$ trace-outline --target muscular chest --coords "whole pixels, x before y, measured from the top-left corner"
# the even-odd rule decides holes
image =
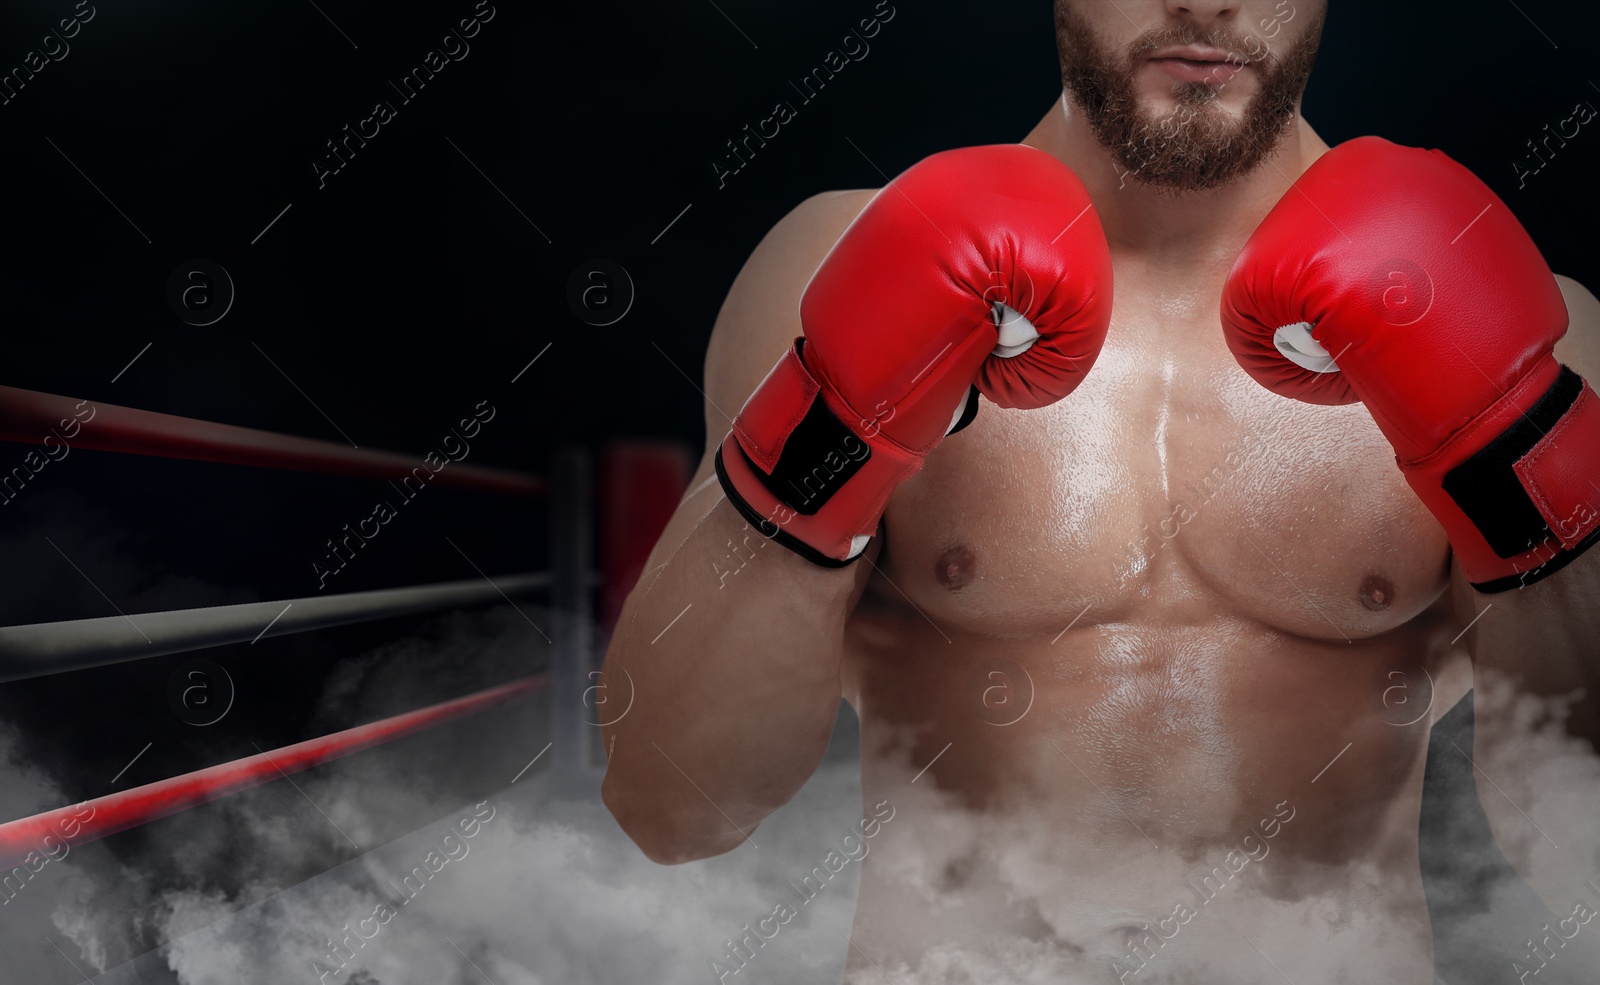
[[[1167,317],[1158,311],[1124,308],[1112,325],[1107,345],[1086,381],[1068,398],[1040,411],[1007,411],[985,402],[974,425],[941,444],[920,473],[897,490],[886,513],[885,573],[905,598],[939,624],[989,635],[1029,637],[1061,630],[1078,612],[1093,608],[1095,622],[1157,618],[1167,623],[1202,622],[1223,610],[1299,635],[1335,640],[1376,636],[1411,619],[1435,599],[1446,581],[1448,548],[1442,531],[1405,484],[1388,445],[1362,406],[1313,406],[1273,395],[1245,375],[1226,348],[1214,317]]]

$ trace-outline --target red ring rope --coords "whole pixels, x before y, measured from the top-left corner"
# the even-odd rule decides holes
[[[540,674],[434,705],[271,751],[148,784],[71,806],[0,824],[0,872],[18,866],[31,853],[44,851],[47,837],[76,845],[100,839],[143,824],[408,735],[488,708],[549,684],[548,675]]]
[[[52,438],[66,447],[303,471],[352,477],[397,480],[409,476],[416,467],[424,470],[433,484],[513,495],[539,495],[549,490],[543,477],[507,470],[450,462],[435,473],[420,457],[344,446],[331,442],[218,423],[15,388],[0,385],[0,440],[39,445]],[[92,417],[74,409],[86,404],[92,409]]]

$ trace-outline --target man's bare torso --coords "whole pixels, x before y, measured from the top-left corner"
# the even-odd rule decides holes
[[[1070,397],[1044,410],[1007,411],[985,402],[973,426],[947,440],[891,499],[876,571],[846,629],[842,690],[861,718],[864,802],[891,801],[897,814],[864,862],[849,966],[852,983],[898,967],[919,971],[918,985],[949,981],[1222,982],[1431,981],[1430,933],[1417,864],[1417,818],[1428,729],[1446,695],[1431,693],[1460,655],[1447,599],[1448,542],[1394,467],[1393,453],[1362,406],[1316,407],[1274,396],[1247,378],[1225,346],[1217,314],[1222,275],[1187,283],[1117,262],[1116,305],[1106,347],[1085,382]]]

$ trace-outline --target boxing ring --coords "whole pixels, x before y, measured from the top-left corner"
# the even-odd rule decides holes
[[[688,482],[692,467],[686,449],[673,443],[617,442],[604,450],[597,488],[587,449],[558,449],[550,477],[456,462],[432,481],[475,492],[547,500],[551,558],[549,569],[359,592],[0,627],[0,683],[83,670],[401,616],[419,616],[545,595],[551,615],[549,668],[503,684],[293,744],[0,824],[0,872],[10,870],[55,837],[76,847],[534,694],[549,700],[552,755],[544,767],[569,791],[593,793],[600,767],[596,730],[581,712],[596,669],[596,622],[609,627]],[[379,480],[408,476],[420,457],[98,403],[91,423],[71,438],[75,448]],[[86,400],[0,386],[0,440],[35,445]],[[592,603],[595,587],[602,591],[600,613]]]

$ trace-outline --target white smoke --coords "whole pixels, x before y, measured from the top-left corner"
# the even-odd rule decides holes
[[[598,800],[555,800],[541,777],[530,776],[486,799],[495,812],[460,860],[450,862],[385,924],[338,969],[320,980],[341,985],[480,982],[479,969],[498,985],[549,985],[586,982],[645,982],[676,985],[714,981],[709,962],[724,955],[726,941],[771,912],[774,900],[795,897],[785,884],[816,865],[857,819],[860,790],[849,762],[821,770],[797,799],[759,828],[751,845],[706,862],[668,868],[650,862],[621,833]],[[174,941],[164,958],[182,985],[233,985],[319,981],[314,959],[330,970],[328,937],[342,938],[352,921],[372,914],[376,904],[399,895],[388,887],[423,861],[469,804],[441,821]],[[840,980],[856,884],[847,869],[756,954],[734,981],[746,983]],[[175,892],[164,899],[175,918],[185,908],[206,917],[214,900]]]
[[[49,865],[0,915],[0,983],[82,982],[73,965],[97,982],[239,985],[326,981],[338,985],[481,982],[485,973],[498,985],[613,982],[705,983],[727,943],[794,895],[789,886],[836,848],[862,814],[857,770],[851,757],[832,759],[785,809],[762,824],[750,845],[703,863],[665,868],[648,861],[622,833],[598,799],[598,775],[588,798],[569,799],[543,773],[556,751],[512,785],[510,780],[548,740],[548,698],[542,693],[404,741],[404,756],[374,750],[141,828],[140,843],[77,845],[64,863]],[[526,618],[549,630],[550,614],[527,605],[440,616],[405,637],[349,661],[329,675],[311,733],[321,733],[434,702],[542,669],[547,645]],[[854,865],[841,873],[730,981],[748,983],[840,980],[856,885]],[[460,770],[478,770],[499,758],[505,787],[485,797],[495,816],[379,932],[340,966],[329,947],[384,900],[405,899],[396,888],[473,809],[443,782]],[[5,764],[0,805],[14,818],[72,802],[40,770]]]
[[[1572,706],[1582,694],[1543,699],[1520,690],[1502,676],[1480,672],[1477,683],[1478,703],[1493,712],[1478,718],[1478,736],[1492,752],[1477,762],[1486,808],[1506,819],[1497,829],[1501,849],[1517,867],[1531,873],[1534,883],[1548,885],[1570,884],[1575,893],[1585,878],[1600,881],[1600,840],[1594,836],[1600,821],[1595,812],[1600,803],[1600,762],[1586,741],[1569,736],[1566,725]]]
[[[857,953],[850,939],[860,865],[851,864],[803,906],[791,886],[816,868],[865,814],[847,708],[830,757],[796,798],[752,834],[755,844],[703,862],[665,868],[645,860],[595,797],[568,799],[536,768],[511,785],[511,778],[548,740],[544,697],[532,697],[494,733],[455,724],[396,756],[360,755],[226,801],[163,823],[146,855],[171,862],[158,872],[91,843],[46,869],[0,912],[0,981],[47,985],[80,981],[71,964],[105,985],[238,985],[329,982],[333,985],[453,985],[487,979],[499,985],[706,985],[719,980],[711,965],[783,900],[798,914],[723,981],[735,985],[838,983],[853,955],[849,985],[1016,985],[1116,979],[1103,955],[1072,950],[1086,921],[1105,921],[1109,896],[1142,897],[1148,906],[1127,908],[1124,923],[1154,922],[1186,891],[1136,860],[1105,859],[1104,880],[1064,885],[1057,861],[1094,849],[1084,836],[1030,810],[982,814],[917,772],[910,732],[876,754],[894,760],[893,819],[871,843],[872,877],[904,896],[863,900],[871,930]],[[314,733],[395,713],[539,669],[545,646],[523,614],[550,630],[546,612],[503,607],[437,618],[406,638],[347,662],[327,679]],[[1526,737],[1504,761],[1481,764],[1529,819],[1527,830],[1502,829],[1510,857],[1543,872],[1600,875],[1595,859],[1570,853],[1552,859],[1535,823],[1562,846],[1593,845],[1600,764],[1562,731],[1567,702],[1516,697],[1482,680],[1486,701],[1513,711],[1494,720]],[[1129,982],[1256,981],[1238,970],[1256,946],[1300,982],[1315,981],[1331,962],[1303,954],[1306,910],[1265,893],[1285,856],[1274,853],[1245,869],[1232,895],[1197,916]],[[485,797],[495,816],[378,933],[341,963],[329,948],[380,903],[402,898],[394,887],[475,810],[437,781],[496,754],[507,760],[503,787]],[[1372,867],[1345,865],[1296,874],[1298,891],[1338,885],[1321,913],[1341,937],[1400,947],[1416,917],[1383,904],[1396,891]],[[13,762],[10,737],[0,730],[0,808],[12,818],[72,802],[39,768]],[[931,925],[943,936],[906,960],[884,958],[876,944],[919,939]],[[1231,938],[1234,912],[1251,914],[1249,940]],[[1562,960],[1580,969],[1576,951],[1559,956],[1539,980],[1554,981]],[[960,906],[963,892],[1000,905]],[[1260,961],[1260,982],[1277,980]]]

